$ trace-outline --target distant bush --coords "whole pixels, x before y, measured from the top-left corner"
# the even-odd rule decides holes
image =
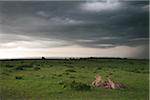
[[[56,75],[59,77],[60,77],[63,75],[61,74]]]
[[[26,65],[21,65],[20,67],[28,68],[32,68],[34,66],[32,65],[28,65],[24,64]]]
[[[52,74],[53,76],[57,76],[57,74]]]
[[[109,75],[113,75],[112,71],[111,73],[110,71]]]
[[[141,73],[141,71],[139,69],[135,68],[130,71],[136,73]]]
[[[113,72],[116,72],[114,69]]]
[[[34,70],[40,70],[40,67],[34,67]]]
[[[97,73],[95,70],[93,73]]]
[[[81,66],[81,68],[85,68],[85,66]]]
[[[69,83],[61,82],[59,83],[64,86],[62,87],[65,88],[79,91],[87,91],[91,90],[91,86],[84,83],[73,81]]]
[[[23,70],[25,69],[21,66],[19,66],[14,69],[16,70]]]
[[[99,67],[98,66],[97,70],[101,70],[103,68]]]
[[[135,73],[141,73],[141,71],[140,70],[136,70]]]
[[[49,67],[53,67],[53,65],[49,65]]]
[[[65,82],[61,80],[57,82],[60,86],[61,85],[65,84]]]
[[[1,72],[0,74],[5,75],[9,75],[8,72]]]
[[[141,70],[144,70],[144,68],[141,68]]]
[[[74,76],[70,76],[69,78],[76,78]]]
[[[6,63],[5,67],[11,68],[15,66],[7,64]]]
[[[69,74],[70,73],[66,72],[62,74],[69,75]]]
[[[40,59],[44,60],[47,58],[43,57]]]
[[[135,70],[131,70],[131,72],[138,73],[147,73],[146,70],[142,69],[133,69]]]
[[[68,69],[64,71],[68,72],[77,72],[75,70],[71,69]]]
[[[22,79],[24,78],[20,76],[16,76],[15,79],[19,79],[17,80]]]
[[[34,66],[32,65],[19,65],[21,66],[18,66],[14,69],[17,70],[24,70],[24,68],[32,68]]]
[[[73,68],[75,66],[65,64],[64,66],[68,67],[69,68]]]

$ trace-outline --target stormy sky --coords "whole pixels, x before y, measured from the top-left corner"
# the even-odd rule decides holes
[[[43,56],[48,57],[93,57],[121,57],[144,58],[148,58],[149,44],[149,1],[119,1],[115,0],[101,1],[95,0],[93,1],[0,1],[0,58],[9,58],[32,57],[39,57]]]

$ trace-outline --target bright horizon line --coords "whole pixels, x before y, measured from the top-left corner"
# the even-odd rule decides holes
[[[105,56],[88,56],[84,57],[84,56],[79,57],[77,56],[78,57],[73,56],[69,56],[68,58],[68,56],[64,57],[49,57],[42,56],[38,57],[12,57],[4,58],[0,58],[0,60],[4,60],[17,59],[42,59],[42,57],[46,58],[47,59],[63,59],[76,58],[74,59],[83,58],[101,58],[99,59],[104,58],[108,58],[109,59],[110,58],[115,59],[119,58],[120,59],[149,59],[150,57],[146,58],[148,57],[141,57],[143,58],[135,57],[120,57],[119,56],[117,57],[118,56],[114,57],[109,56],[111,57]]]

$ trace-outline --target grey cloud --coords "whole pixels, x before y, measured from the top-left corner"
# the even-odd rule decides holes
[[[149,22],[148,24],[149,17],[148,2],[145,1],[141,2],[120,2],[121,6],[117,9],[111,10],[107,9],[107,10],[92,11],[81,9],[81,5],[82,6],[88,2],[84,1],[60,2],[48,1],[42,2],[38,1],[38,2],[31,1],[29,2],[0,2],[0,22],[1,34],[9,34],[14,35],[15,38],[3,38],[1,41],[7,42],[21,40],[15,36],[19,35],[25,35],[23,36],[34,37],[33,40],[39,39],[39,37],[43,37],[45,39],[53,39],[68,42],[67,46],[68,45],[78,45],[87,47],[98,48],[110,48],[118,46],[137,46],[145,44],[148,44],[149,28]],[[51,47],[48,44],[47,47]],[[85,41],[90,40],[92,41]],[[65,42],[64,45],[66,46]]]

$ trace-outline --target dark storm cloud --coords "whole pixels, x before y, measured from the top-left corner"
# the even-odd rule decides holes
[[[29,2],[0,2],[0,22],[1,34],[7,34],[13,35],[13,37],[3,38],[0,40],[3,42],[29,41],[29,39],[22,37],[18,37],[18,35],[22,35],[28,37],[32,40],[36,40],[41,38],[41,37],[47,40],[50,39],[54,39],[62,41],[66,41],[58,46],[78,45],[87,47],[98,48],[109,48],[119,46],[137,46],[141,45],[148,44],[149,30],[149,10],[148,12],[149,3],[145,1],[141,2],[123,2],[111,3],[103,6],[102,2],[84,2],[86,1],[58,2],[51,1],[43,2],[37,2],[31,1]],[[50,47],[50,44],[45,46]]]

